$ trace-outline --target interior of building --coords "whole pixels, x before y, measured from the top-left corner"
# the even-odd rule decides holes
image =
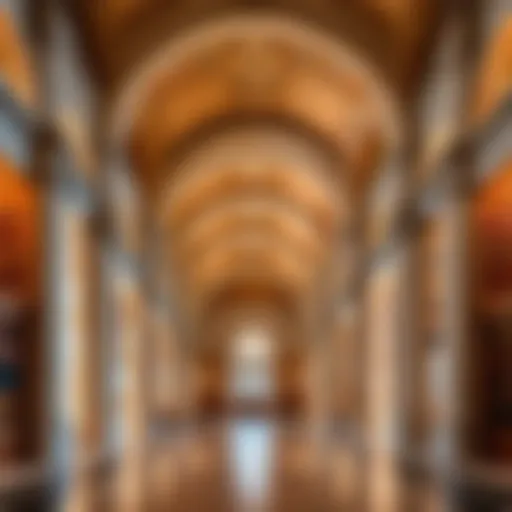
[[[0,2],[0,510],[12,511],[314,512],[319,511],[388,512],[505,512],[512,509],[512,6],[511,0],[4,0]]]

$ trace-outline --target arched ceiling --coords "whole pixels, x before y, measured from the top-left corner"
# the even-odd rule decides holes
[[[161,177],[158,173],[165,169],[170,156],[205,126],[229,118],[271,122],[283,119],[300,129],[314,133],[347,161],[354,187],[364,187],[389,145],[396,142],[399,129],[398,110],[382,77],[350,49],[290,19],[243,16],[205,24],[177,41],[173,39],[156,54],[152,60],[138,69],[114,109],[114,132],[127,142],[130,158],[135,168],[143,170],[143,180],[150,188],[159,186]]]
[[[334,2],[272,2],[264,12],[235,2],[108,1],[100,5],[93,1],[81,6],[88,13],[85,30],[109,71],[112,101],[112,153],[124,157],[157,216],[172,276],[190,310],[205,315],[214,310],[228,311],[242,300],[249,304],[257,296],[283,310],[301,312],[308,301],[315,301],[327,275],[332,277],[329,286],[336,290],[341,239],[350,217],[354,216],[379,166],[399,144],[401,128],[399,92],[404,82],[397,69],[407,75],[413,65],[403,65],[420,52],[424,35],[430,31],[434,2],[424,0],[385,2],[378,0]],[[419,12],[426,17],[411,30]]]
[[[250,204],[243,203],[239,208],[223,207],[211,214],[202,215],[197,224],[188,231],[178,245],[173,247],[177,254],[177,258],[182,258],[182,265],[202,254],[215,243],[229,243],[231,238],[242,239],[246,236],[248,230],[272,241],[277,241],[284,238],[299,250],[311,255],[317,261],[321,260],[322,246],[325,240],[306,219],[301,218],[285,208],[272,204],[260,208]]]
[[[283,289],[297,301],[315,286],[321,272],[331,262],[329,258],[347,214],[347,201],[342,184],[331,161],[317,147],[299,136],[268,127],[240,129],[212,136],[179,164],[160,190],[160,223],[164,232],[169,233],[169,256],[175,276],[195,304],[200,303],[208,310],[210,301],[226,287],[233,289],[235,281],[251,288],[274,288],[277,295]]]

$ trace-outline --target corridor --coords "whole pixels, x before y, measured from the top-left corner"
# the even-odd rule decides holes
[[[512,512],[512,0],[0,0],[0,512]]]

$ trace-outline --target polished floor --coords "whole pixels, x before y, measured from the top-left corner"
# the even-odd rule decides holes
[[[221,426],[199,428],[168,444],[159,446],[144,460],[125,461],[116,470],[104,469],[63,480],[57,487],[45,485],[37,490],[17,492],[0,498],[0,512],[153,512],[165,511],[188,512],[481,512],[510,512],[510,495],[465,492],[459,493],[451,486],[439,485],[413,472],[407,477],[398,477],[396,469],[384,459],[376,458],[363,464],[350,450],[338,445],[323,446],[303,431],[262,421],[241,421]]]
[[[153,449],[143,458],[125,458],[115,466],[95,466],[94,470],[62,474],[51,484],[27,486],[0,496],[0,512],[282,512],[510,512],[512,508],[512,487],[499,479],[493,483],[487,478],[466,479],[435,477],[412,465],[398,468],[383,454],[369,454],[343,436],[311,429],[302,424],[255,417],[225,420],[186,426],[165,437],[165,441],[155,442]]]
[[[396,472],[386,459],[377,459],[362,464],[360,456],[340,444],[325,442],[325,437],[314,433],[303,426],[255,418],[223,421],[188,428],[168,443],[159,444],[145,460],[126,461],[109,477],[95,475],[84,476],[71,483],[61,497],[60,509],[67,512],[111,511],[128,512],[164,511],[193,512],[318,512],[327,511],[424,512],[451,511],[441,490],[423,480],[404,482],[396,477]]]
[[[292,426],[284,426],[268,420],[242,419],[192,427],[171,442],[157,446],[145,461],[137,460],[125,461],[112,479],[100,483],[96,477],[84,477],[71,485],[63,498],[63,509],[70,512],[102,509],[120,511],[146,511],[173,510],[181,512],[206,512],[313,511],[330,509],[328,488],[327,469],[317,442],[303,430]]]

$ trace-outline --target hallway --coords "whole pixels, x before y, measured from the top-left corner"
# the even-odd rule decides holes
[[[1,0],[0,5],[0,512],[511,512],[512,503],[512,0]]]

